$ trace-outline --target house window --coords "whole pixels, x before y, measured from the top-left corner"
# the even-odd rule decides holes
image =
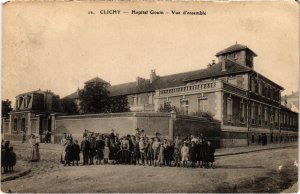
[[[278,110],[276,108],[275,113],[275,126],[279,125],[278,124]]]
[[[262,107],[260,104],[258,107],[258,122],[260,126],[262,123]]]
[[[198,99],[198,110],[203,112],[207,112],[208,110],[208,99],[207,98],[205,99]]]
[[[26,125],[25,121],[26,123],[25,118],[22,118],[21,123],[21,130],[25,132],[25,125],[26,127],[25,123]]]
[[[251,91],[254,92],[255,92],[256,82],[254,78],[252,78],[251,83]]]
[[[230,121],[232,120],[232,100],[229,96],[227,99],[227,120]]]
[[[251,105],[251,120],[252,122],[250,123],[255,124],[255,105],[253,102]]]
[[[268,125],[268,107],[265,107],[264,117],[265,125]]]
[[[14,120],[13,126],[13,130],[16,131],[17,131],[17,122],[18,124],[17,119],[16,117]]]
[[[259,82],[258,88],[260,96],[261,94],[262,96],[262,82]]]
[[[243,123],[245,122],[245,105],[243,101],[241,101],[240,104],[240,122]]]
[[[187,100],[182,100],[180,103],[181,113],[186,114],[188,114],[188,107],[189,105]]]
[[[251,143],[254,143],[255,142],[255,138],[253,134],[252,133],[251,139]]]

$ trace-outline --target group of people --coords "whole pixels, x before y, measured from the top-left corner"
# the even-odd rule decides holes
[[[16,155],[14,151],[12,146],[10,146],[10,141],[6,141],[2,140],[1,149],[1,173],[13,172],[14,171],[14,167],[16,164]]]
[[[78,161],[80,161],[80,152],[82,152],[83,158],[83,165],[101,164],[108,164],[108,160],[113,164],[134,164],[154,166],[166,166],[187,167],[191,166],[193,168],[197,167],[212,168],[214,161],[214,154],[215,150],[210,141],[201,135],[199,136],[201,137],[189,136],[183,139],[178,134],[174,140],[162,139],[156,133],[155,137],[147,137],[144,130],[137,129],[135,134],[119,137],[119,135],[114,133],[114,129],[110,134],[102,134],[90,132],[85,130],[83,134],[83,139],[80,145],[79,145],[77,140],[73,141],[72,135],[65,134],[61,141],[63,148],[61,157],[61,161],[65,166],[68,165],[74,164],[78,165]]]

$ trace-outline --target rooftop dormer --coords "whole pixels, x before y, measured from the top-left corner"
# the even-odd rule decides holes
[[[246,46],[239,44],[236,43],[236,44],[229,47],[215,54],[217,55],[214,56],[218,57],[219,62],[222,62],[226,60],[224,59],[228,59],[234,61],[239,64],[244,65],[248,67],[253,68],[253,58],[257,56],[253,51]]]

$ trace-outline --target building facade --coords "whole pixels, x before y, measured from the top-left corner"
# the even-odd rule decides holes
[[[213,61],[204,69],[164,76],[160,76],[156,74],[155,70],[151,70],[149,79],[137,77],[136,81],[117,85],[109,86],[110,96],[126,96],[130,107],[131,112],[169,112],[173,110],[179,115],[189,115],[194,116],[206,114],[211,116],[220,122],[220,143],[221,147],[243,146],[260,144],[263,138],[267,137],[267,143],[277,143],[297,140],[298,136],[298,113],[295,112],[281,104],[281,93],[284,89],[283,87],[254,70],[254,58],[258,56],[249,47],[239,44],[235,44],[217,53],[218,62]],[[9,126],[9,134],[17,133],[21,130],[28,134],[38,131],[40,135],[46,130],[54,129],[55,119],[54,113],[59,111],[54,102],[58,97],[50,92],[35,91],[30,93],[23,94],[16,96],[16,108],[10,113],[10,118],[5,121]],[[77,91],[65,97],[73,99],[79,106],[80,101]],[[109,83],[97,77],[85,82],[85,84],[92,84],[98,82]]]
[[[137,77],[135,82],[114,85],[110,87],[110,96],[126,95],[132,112],[158,112],[168,107],[182,114],[191,114],[193,115],[205,112],[210,114],[217,120],[221,121],[221,146],[225,147],[251,145],[260,143],[263,136],[267,136],[268,142],[278,142],[297,138],[298,128],[298,114],[281,105],[281,92],[285,89],[261,74],[254,70],[254,59],[257,55],[249,47],[239,44],[235,44],[217,53],[218,63],[213,62],[205,69],[164,76],[160,76],[156,74],[155,70],[151,70],[149,79]]]
[[[61,112],[60,101],[60,97],[49,90],[45,91],[38,90],[31,92],[20,94],[16,97],[15,106],[9,114],[9,118],[3,118],[2,122],[4,126],[4,138],[14,140],[20,140],[24,133],[27,137],[31,134],[36,134],[42,136],[48,131],[52,132],[51,131],[54,120],[54,115]]]

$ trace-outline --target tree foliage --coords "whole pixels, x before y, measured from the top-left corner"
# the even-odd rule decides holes
[[[11,101],[7,99],[8,100],[3,101],[5,100],[2,100],[2,117],[8,117],[9,115],[8,113],[14,109],[11,107],[12,102]]]
[[[127,98],[126,96],[120,96],[110,97],[108,88],[111,86],[107,83],[103,83],[98,82],[91,84],[86,84],[84,88],[83,89],[79,91],[80,107],[81,112],[84,113],[108,113],[125,112],[129,111],[129,107],[128,103]]]
[[[61,102],[62,112],[69,114],[67,115],[72,115],[77,114],[79,113],[77,104],[71,99],[69,98],[65,98],[61,99]]]

